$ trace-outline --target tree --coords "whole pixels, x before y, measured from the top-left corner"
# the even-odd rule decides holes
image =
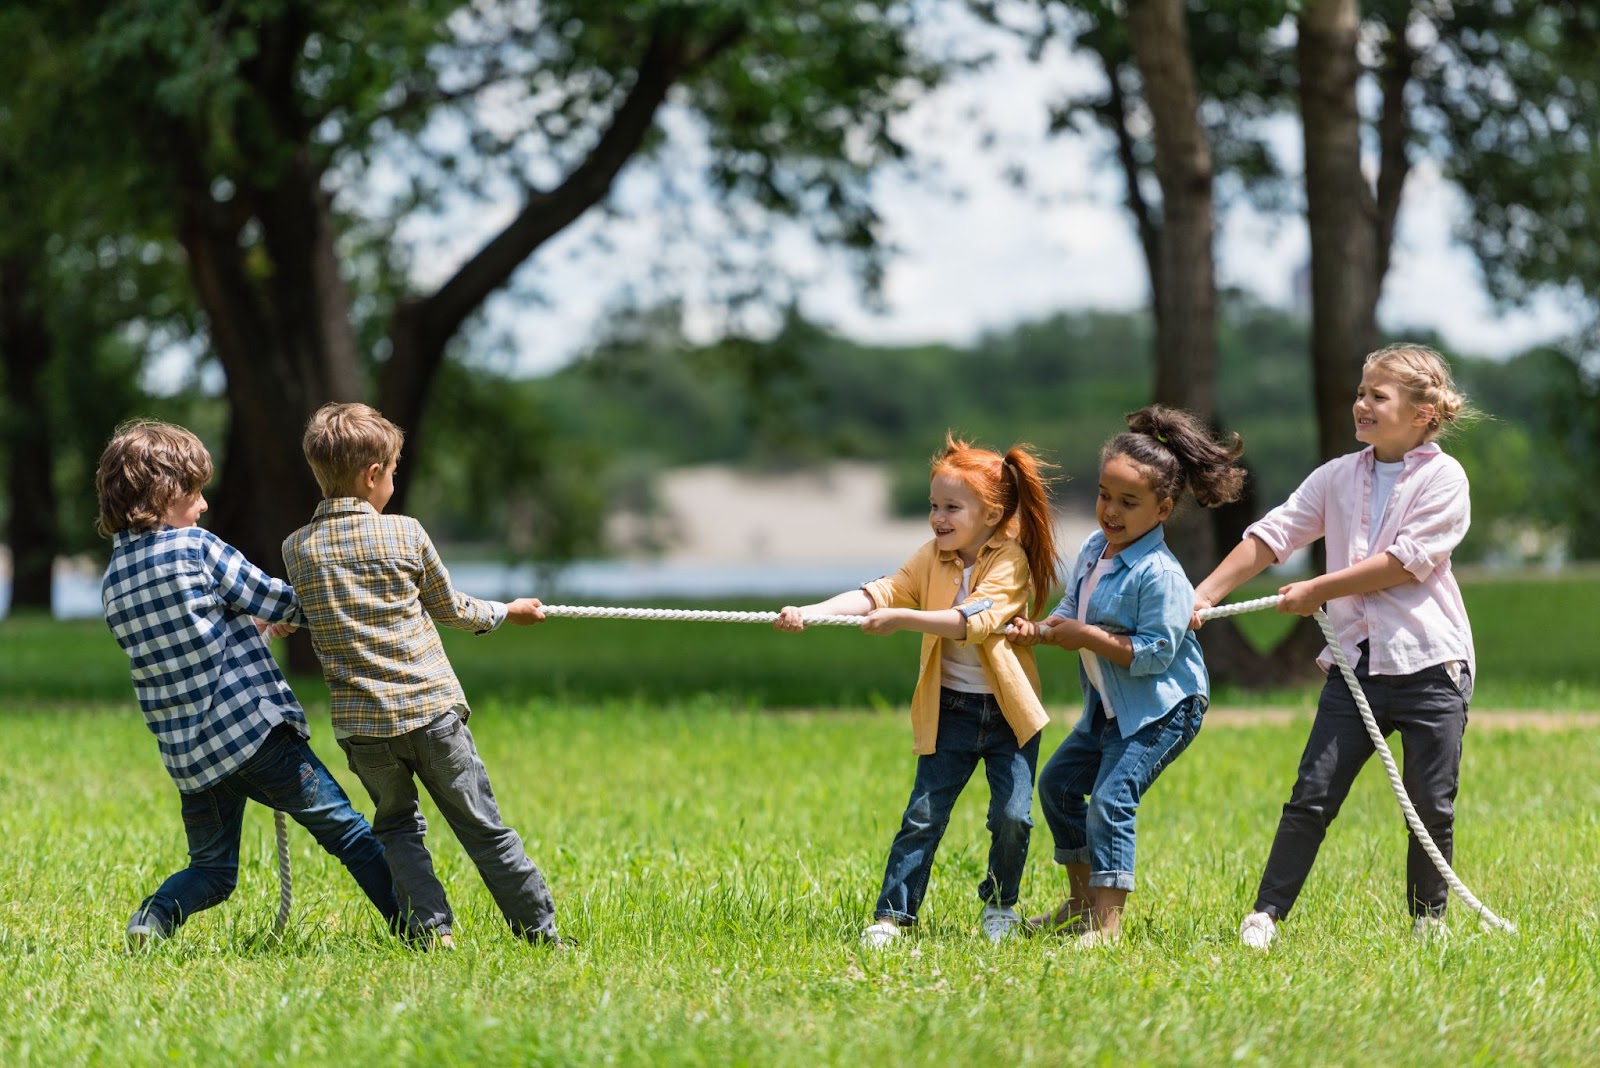
[[[82,62],[72,71],[87,100],[75,137],[121,156],[97,162],[130,174],[150,218],[162,220],[182,247],[214,355],[226,374],[230,417],[213,525],[265,567],[278,565],[280,535],[310,512],[317,494],[297,448],[304,419],[325,400],[369,397],[406,429],[413,458],[426,447],[428,397],[443,358],[475,312],[545,243],[607,199],[623,167],[670,150],[659,120],[669,105],[693,116],[710,147],[709,184],[730,202],[813,219],[823,236],[859,253],[870,277],[878,238],[864,178],[878,165],[903,155],[888,121],[941,73],[911,51],[912,8],[886,0],[825,0],[807,5],[649,0],[600,7],[564,0],[531,6],[435,1],[377,9],[345,0],[264,0],[244,6],[213,0],[119,0],[88,28],[73,25],[71,4],[49,5],[51,24],[77,37],[55,42]],[[397,225],[413,213],[441,209],[448,197],[488,197],[508,190],[519,204],[512,218],[430,289],[412,283]],[[384,165],[404,171],[404,191],[384,210],[348,199]],[[384,340],[370,357],[357,341],[375,321]]]

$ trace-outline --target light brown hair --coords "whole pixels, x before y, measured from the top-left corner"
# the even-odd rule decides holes
[[[359,475],[373,464],[386,465],[398,459],[404,439],[403,431],[370,406],[358,402],[340,403],[323,404],[308,422],[302,441],[303,452],[325,498],[355,495]]]
[[[184,428],[155,420],[137,419],[120,424],[102,452],[94,479],[98,501],[97,532],[108,537],[123,531],[142,533],[160,528],[164,516],[179,502],[197,496],[212,477],[213,467],[209,453],[196,435]]]
[[[1432,407],[1432,417],[1425,432],[1424,441],[1430,441],[1447,434],[1458,426],[1475,421],[1481,414],[1469,405],[1467,397],[1456,390],[1450,369],[1443,356],[1429,346],[1413,343],[1396,343],[1374,351],[1364,359],[1363,370],[1378,368],[1390,374],[1406,392],[1410,401],[1418,407]]]
[[[1051,466],[1038,458],[1028,444],[1015,444],[1004,454],[977,447],[947,432],[944,448],[933,457],[931,476],[947,475],[963,482],[987,509],[998,509],[1002,515],[996,528],[1019,541],[1027,559],[1031,582],[1030,615],[1036,615],[1050,595],[1058,570],[1053,512],[1049,504],[1048,481],[1042,470]]]

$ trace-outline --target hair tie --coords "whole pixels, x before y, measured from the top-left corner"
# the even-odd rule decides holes
[[[1168,444],[1168,440],[1164,433],[1157,431],[1154,435],[1157,441],[1163,444]]]

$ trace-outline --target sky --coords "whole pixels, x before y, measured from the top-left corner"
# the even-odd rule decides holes
[[[772,255],[802,279],[794,293],[806,314],[855,339],[870,343],[971,342],[983,333],[1065,310],[1139,308],[1146,300],[1147,275],[1133,229],[1120,203],[1120,177],[1089,138],[1045,136],[1048,104],[1096,82],[1098,69],[1062,51],[1030,64],[1012,41],[972,26],[946,28],[996,56],[983,72],[962,77],[917,104],[897,126],[930,181],[887,172],[876,181],[875,198],[893,254],[878,307],[871,309],[843,256],[822,251],[795,225],[771,224]],[[761,330],[762,315],[734,320],[723,309],[727,282],[715,280],[704,247],[737,248],[721,207],[704,197],[684,210],[696,240],[686,241],[649,208],[660,185],[643,167],[625,171],[615,192],[616,218],[593,212],[547,245],[520,272],[516,287],[490,300],[488,323],[510,341],[511,364],[518,373],[542,374],[574,358],[602,332],[625,298],[646,302],[673,294],[682,296],[689,336],[702,342],[733,326]],[[1464,203],[1430,160],[1420,159],[1409,179],[1379,316],[1384,329],[1434,328],[1457,352],[1502,358],[1571,332],[1576,321],[1553,295],[1520,310],[1494,307],[1470,253],[1451,238]],[[1294,274],[1308,259],[1308,239],[1302,216],[1270,218],[1237,206],[1218,219],[1218,283],[1248,290],[1270,305],[1291,306]],[[432,248],[418,281],[434,284],[516,210],[511,199],[438,224],[419,225],[409,235]],[[688,185],[703,152],[687,116],[668,112],[664,121],[684,161],[674,180]],[[1287,120],[1272,132],[1273,144],[1291,171],[1299,170],[1299,128]],[[1000,172],[1013,163],[1029,176],[1019,189]],[[978,132],[983,124],[994,130],[993,141],[979,151]]]

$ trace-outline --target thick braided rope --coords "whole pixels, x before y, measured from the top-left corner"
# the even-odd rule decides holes
[[[292,898],[292,878],[285,812],[275,809],[274,817],[280,884],[280,897],[278,911],[274,921],[273,932],[275,936],[281,937],[286,928],[290,913]]]
[[[718,611],[702,610],[563,605],[545,605],[542,609],[548,618],[589,618],[713,622],[770,623],[778,619],[780,613],[767,611]],[[850,615],[816,615],[803,617],[806,625],[861,626],[866,616]]]
[[[1402,778],[1361,686],[1339,643],[1331,622],[1323,610],[1318,608],[1314,616],[1327,641],[1331,653],[1355,700],[1366,730],[1385,768],[1390,785],[1410,830],[1438,871],[1463,902],[1478,913],[1483,922],[1512,933],[1517,931],[1513,924],[1495,914],[1474,895],[1457,876],[1424,827],[1405,789]],[[1202,621],[1239,614],[1277,605],[1283,598],[1276,595],[1203,610],[1198,615]]]

